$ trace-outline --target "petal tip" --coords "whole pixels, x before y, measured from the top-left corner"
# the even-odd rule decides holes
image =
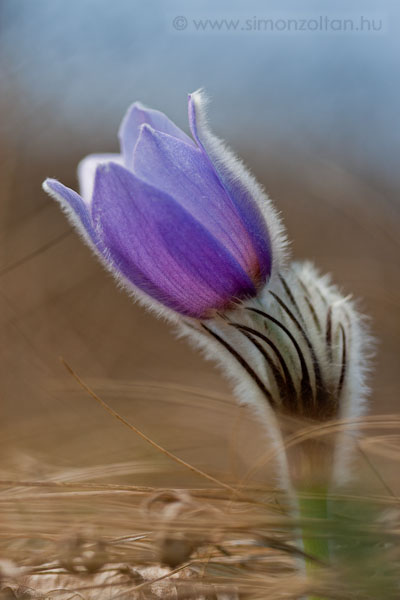
[[[149,107],[140,101],[135,101],[131,106],[131,110],[138,111],[142,112],[150,110]]]
[[[147,133],[153,133],[156,131],[154,127],[148,123],[146,122],[144,123],[142,123],[139,128],[140,133],[142,133],[144,131]]]
[[[189,111],[191,110],[194,112],[199,109],[202,109],[208,105],[209,101],[209,97],[203,88],[201,87],[196,90],[188,94],[188,99]]]
[[[50,188],[49,181],[51,181],[52,180],[48,178],[43,181],[42,182],[42,190],[43,190],[48,193],[50,192]]]
[[[190,128],[192,135],[198,144],[200,143],[199,134],[199,125],[201,127],[207,122],[206,112],[206,108],[210,99],[206,94],[203,88],[199,88],[188,95],[188,115]]]
[[[188,94],[188,98],[191,99],[204,98],[206,95],[205,91],[203,87],[200,87]]]
[[[141,141],[144,142],[147,140],[152,139],[156,139],[158,136],[159,132],[153,127],[148,123],[142,123],[139,128],[139,132],[134,151],[135,153],[136,148],[140,145]]]
[[[43,181],[42,185],[42,189],[54,199],[58,201],[60,201],[60,190],[63,186],[59,181],[53,178],[47,178]]]
[[[97,166],[94,176],[93,199],[95,198],[97,191],[102,184],[110,177],[117,176],[120,174],[125,174],[129,171],[121,165],[117,163],[110,161],[111,162],[102,163]],[[132,177],[134,175],[131,173]]]
[[[52,182],[56,182],[56,180],[51,178],[46,178],[42,183],[42,189],[48,193],[51,193],[52,190],[51,185]]]
[[[127,125],[132,116],[136,113],[144,113],[150,110],[146,105],[139,101],[134,101],[136,102],[132,103],[126,111],[119,128],[118,134],[120,138],[124,133],[124,129]]]
[[[92,195],[93,200],[96,195],[96,193],[99,185],[102,181],[112,169],[112,163],[102,163],[98,165],[97,166],[94,175]]]

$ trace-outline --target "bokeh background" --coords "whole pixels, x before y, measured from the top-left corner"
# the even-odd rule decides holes
[[[203,86],[211,98],[210,121],[215,131],[226,140],[252,169],[284,215],[295,259],[311,258],[349,293],[354,294],[371,320],[379,347],[372,387],[372,410],[376,413],[399,411],[400,296],[399,222],[400,68],[399,4],[395,1],[363,2],[232,1],[164,2],[160,0],[0,0],[0,186],[1,210],[0,320],[1,342],[1,448],[4,465],[23,459],[29,477],[45,465],[96,470],[96,465],[113,465],[111,473],[139,481],[168,481],[168,462],[109,417],[80,389],[58,360],[61,355],[106,400],[159,442],[200,467],[230,478],[244,472],[265,449],[260,427],[247,409],[236,407],[227,384],[213,366],[172,335],[171,328],[132,303],[94,260],[55,205],[40,188],[45,176],[53,176],[74,188],[77,161],[90,152],[117,151],[117,128],[127,106],[136,99],[165,112],[186,131],[186,93]],[[317,19],[353,19],[356,27],[367,19],[376,30],[352,31],[232,31],[229,27],[197,29],[194,20]],[[185,18],[187,27],[173,28],[177,16]],[[149,462],[164,465],[149,476]]]

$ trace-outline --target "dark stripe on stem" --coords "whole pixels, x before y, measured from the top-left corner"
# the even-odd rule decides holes
[[[281,274],[280,276],[279,274],[279,278],[284,289],[290,301],[295,308],[304,325],[305,325],[304,317],[303,316],[293,295],[286,281]]]
[[[246,309],[262,316],[266,319],[272,322],[285,332],[291,341],[295,349],[299,359],[302,373],[301,386],[301,391],[299,399],[301,405],[300,410],[306,414],[310,414],[312,407],[312,391],[310,378],[306,362],[303,355],[300,347],[297,341],[292,334],[282,323],[272,316],[262,310],[250,307],[246,307]],[[311,400],[311,406],[309,405]]]
[[[328,310],[326,324],[326,345],[327,343],[329,361],[332,362],[332,307],[330,306]]]
[[[263,347],[251,334],[243,331],[240,326],[236,328],[254,345],[254,347],[258,350],[265,360],[270,368],[274,377],[279,390],[279,398],[282,398],[286,393],[286,389],[285,380],[280,371],[269,354]]]
[[[317,329],[320,334],[322,333],[322,326],[319,319],[314,307],[308,297],[309,296],[304,296],[304,299],[308,307],[312,317]]]
[[[271,291],[271,294],[295,324],[304,339],[311,354],[312,361],[314,370],[316,387],[315,402],[316,406],[319,406],[323,400],[324,394],[324,390],[321,372],[319,364],[316,355],[315,351],[309,338],[301,325],[292,312],[281,298]]]
[[[346,373],[347,369],[347,357],[346,338],[345,331],[341,323],[340,325],[340,329],[342,336],[342,360],[340,377],[339,379],[337,393],[337,400],[339,404],[340,397],[343,387]]]
[[[211,335],[215,339],[232,355],[248,374],[255,383],[260,390],[267,399],[273,408],[276,408],[276,403],[271,394],[255,371],[253,369],[237,351],[236,349],[232,347],[229,343],[216,333],[209,328],[203,323],[201,323],[201,327]]]
[[[278,369],[273,362],[273,370],[283,401],[288,400],[288,408],[298,407],[298,402],[297,393],[290,372],[282,355],[277,347],[269,338],[250,327],[236,323],[230,321],[230,325],[238,329],[252,341],[266,359],[269,365],[271,359],[263,347],[254,340],[254,336],[260,339],[270,347],[276,356],[284,374],[284,380],[279,371],[278,372],[279,378],[275,374],[275,369]],[[282,380],[283,387],[279,384]]]

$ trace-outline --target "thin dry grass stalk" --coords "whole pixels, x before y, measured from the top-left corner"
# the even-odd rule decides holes
[[[332,514],[324,526],[316,519],[300,525],[313,536],[330,536],[335,545],[334,562],[318,569],[318,579],[308,581],[298,569],[301,552],[296,545],[297,522],[287,515],[285,494],[281,490],[237,482],[227,484],[182,460],[139,431],[103,401],[74,373],[81,386],[117,419],[178,465],[196,473],[203,488],[172,489],[95,481],[103,475],[106,480],[113,472],[126,473],[130,468],[119,464],[84,468],[74,471],[43,465],[41,478],[26,478],[26,466],[20,457],[19,465],[3,466],[0,482],[0,600],[25,599],[153,599],[157,598],[230,600],[275,598],[280,599],[300,598],[306,594],[341,600],[349,599],[396,598],[399,582],[397,573],[400,557],[400,521],[399,500],[392,488],[391,471],[383,472],[377,463],[383,446],[386,467],[391,459],[397,467],[399,416],[366,417],[360,421],[360,431],[376,430],[370,437],[362,434],[360,440],[360,484],[346,490],[331,491]],[[338,423],[301,430],[287,439],[288,447],[312,437],[321,438],[333,429],[346,428],[346,423]],[[379,452],[374,456],[379,429],[387,432],[379,435]]]

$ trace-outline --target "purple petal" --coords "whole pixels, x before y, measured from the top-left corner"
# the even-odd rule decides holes
[[[98,238],[93,226],[93,223],[87,206],[79,194],[54,179],[46,179],[42,187],[55,199],[59,202],[78,231],[88,242],[97,246],[98,242]]]
[[[140,180],[127,170],[111,162],[106,166],[100,166],[97,171],[93,202],[93,220],[98,225],[102,239],[112,259],[126,278],[143,291],[165,305],[181,313],[198,318],[206,317],[214,309],[226,307],[235,298],[241,298],[254,295],[255,289],[250,279],[230,253],[195,219],[168,195]]]
[[[221,184],[209,160],[201,150],[169,135],[155,131],[147,125],[143,125],[135,148],[133,164],[133,171],[141,179],[172,197],[226,247],[246,272],[257,280],[259,273],[257,256],[254,250],[252,240],[244,226],[239,214],[232,201]]]
[[[194,141],[180,129],[167,117],[162,112],[152,109],[148,109],[140,103],[136,101],[128,110],[120,126],[119,133],[120,144],[125,166],[130,169],[132,165],[134,148],[138,138],[140,126],[144,124],[148,124],[156,130],[166,133],[183,141],[194,146]]]
[[[214,168],[222,185],[234,203],[245,227],[251,237],[258,260],[260,276],[263,282],[270,275],[272,258],[271,253],[271,242],[266,222],[256,202],[252,191],[253,179],[251,175],[247,173],[243,166],[230,152],[226,150],[218,139],[208,129],[202,107],[202,97],[200,91],[189,95],[188,111],[190,128],[194,138]]]
[[[117,154],[107,154],[94,154],[86,156],[83,160],[81,160],[78,166],[78,177],[81,195],[84,202],[89,208],[91,203],[95,177],[95,173],[98,165],[108,162],[115,162],[119,164],[123,164],[123,159],[121,155]]]

